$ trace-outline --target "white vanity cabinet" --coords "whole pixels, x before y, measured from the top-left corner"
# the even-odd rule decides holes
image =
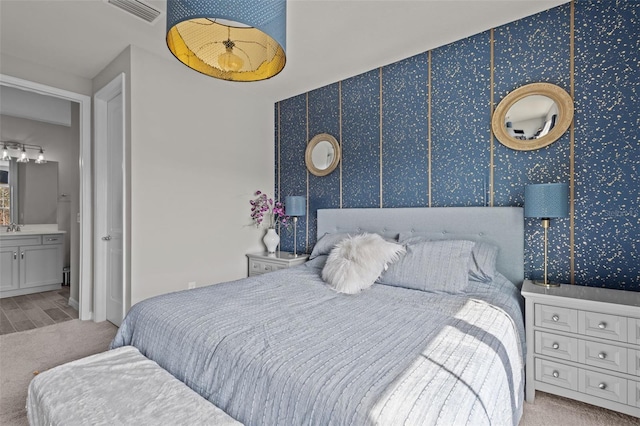
[[[0,298],[59,289],[62,281],[63,245],[63,233],[52,234],[22,235],[17,234],[3,235],[0,239]]]

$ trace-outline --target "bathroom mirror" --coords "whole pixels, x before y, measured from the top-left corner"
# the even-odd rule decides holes
[[[492,118],[492,129],[497,139],[504,145],[515,150],[525,151],[540,149],[553,143],[564,134],[572,122],[574,111],[573,101],[568,93],[558,86],[548,83],[533,83],[521,87],[513,91],[503,98],[496,108]]]
[[[326,133],[322,133],[313,137],[306,147],[305,160],[307,168],[311,173],[317,176],[325,176],[331,173],[337,166],[340,160],[341,153],[340,146],[334,137]]]
[[[6,161],[1,165],[0,169],[7,172],[7,182],[3,187],[9,193],[10,215],[10,221],[19,224],[57,224],[58,190],[58,163],[50,161],[43,164],[37,164],[33,162],[23,163],[17,163],[14,158],[10,162]]]

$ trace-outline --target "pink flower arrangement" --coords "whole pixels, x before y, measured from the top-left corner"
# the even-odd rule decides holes
[[[256,199],[250,200],[251,208],[251,217],[258,228],[267,217],[269,228],[273,228],[279,223],[286,227],[289,225],[290,219],[285,213],[284,205],[279,201],[275,201],[259,190],[255,192]]]

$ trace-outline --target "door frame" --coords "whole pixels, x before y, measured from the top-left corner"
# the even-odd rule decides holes
[[[100,208],[101,203],[105,204],[106,190],[106,168],[98,167],[105,155],[108,138],[107,103],[120,93],[122,96],[122,157],[123,161],[122,214],[123,231],[122,229],[122,315],[126,314],[129,301],[128,262],[128,251],[127,244],[129,232],[126,214],[128,207],[126,190],[128,179],[126,166],[127,162],[126,116],[127,118],[126,98],[125,73],[121,73],[94,94],[94,157],[96,161],[94,187],[95,203],[94,264],[94,321],[98,322],[107,320],[107,287],[106,249],[101,242],[102,236],[106,235],[106,228],[107,216],[106,209]]]
[[[79,137],[80,141],[79,152],[79,183],[80,189],[79,212],[80,233],[79,242],[79,290],[78,311],[80,320],[90,320],[93,316],[92,308],[93,252],[92,174],[91,113],[91,97],[86,95],[6,75],[0,73],[0,85],[11,87],[71,101],[79,104]]]

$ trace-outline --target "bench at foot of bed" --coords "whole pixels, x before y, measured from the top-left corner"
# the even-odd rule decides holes
[[[65,364],[44,372],[34,378],[29,386],[27,401],[28,418],[31,426],[48,425],[159,425],[167,424],[237,426],[241,424],[192,390],[154,362],[146,358],[134,347],[126,346]]]

